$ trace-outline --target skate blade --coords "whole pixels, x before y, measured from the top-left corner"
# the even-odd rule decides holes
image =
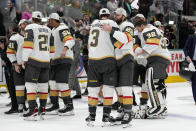
[[[25,117],[24,120],[27,121],[38,121],[38,117],[36,116],[31,116],[29,117]]]
[[[132,126],[132,124],[130,123],[126,124],[123,124],[123,128],[126,128]]]
[[[148,116],[147,119],[165,119],[165,116],[159,115],[154,115],[152,116]]]
[[[49,115],[58,115],[59,114],[58,109],[56,110],[50,111],[46,111],[46,114]]]
[[[121,121],[114,121],[116,122],[112,123],[112,125],[121,125]]]
[[[107,122],[103,122],[101,126],[104,127],[108,127],[116,125],[114,124],[116,123]]]
[[[45,115],[40,115],[39,118],[39,120],[45,120]]]
[[[92,127],[96,126],[94,125],[94,121],[90,121],[92,122],[87,122],[87,126]]]
[[[75,115],[74,111],[70,111],[65,113],[59,113],[58,111],[58,115],[61,116],[71,116]]]

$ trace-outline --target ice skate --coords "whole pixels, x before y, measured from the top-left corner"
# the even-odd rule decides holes
[[[23,114],[24,120],[31,121],[37,121],[38,120],[37,115],[38,115],[37,108],[32,109],[34,110],[29,110],[29,112],[25,114]]]
[[[40,120],[45,120],[45,115],[46,111],[45,113],[45,107],[40,107],[38,111],[38,114],[40,118]]]
[[[54,113],[54,114],[58,114],[59,106],[59,105],[50,104],[52,105],[50,107],[46,109],[47,114]]]
[[[18,109],[19,116],[22,117],[23,115],[24,114],[25,114],[27,110],[28,110],[24,104],[19,104]]]
[[[102,122],[102,127],[106,127],[115,125],[115,120],[112,116],[108,115],[103,115],[102,121],[103,123]]]
[[[61,116],[69,116],[74,115],[74,112],[73,105],[69,104],[68,105],[64,105],[66,106],[62,109],[58,110],[58,114]]]
[[[95,115],[90,115],[84,120],[87,122],[87,126],[92,127],[94,127],[95,119]]]
[[[131,122],[130,124],[131,120],[132,122],[131,113],[124,113],[124,115],[121,123],[123,126],[123,128],[127,128],[127,127],[131,126]]]

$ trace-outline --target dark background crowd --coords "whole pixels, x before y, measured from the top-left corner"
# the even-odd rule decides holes
[[[165,35],[170,42],[170,49],[178,48],[182,49],[187,38],[189,34],[193,34],[195,29],[195,23],[196,19],[195,17],[191,18],[190,16],[194,16],[196,13],[195,9],[196,5],[196,0],[1,0],[0,3],[0,36],[7,36],[9,37],[13,30],[17,25],[20,19],[24,19],[31,20],[31,15],[32,11],[38,10],[42,12],[46,18],[51,12],[56,12],[63,18],[65,22],[71,29],[72,33],[74,33],[76,38],[82,43],[81,50],[85,55],[87,51],[85,47],[87,43],[88,37],[88,33],[90,24],[93,20],[98,18],[98,13],[101,8],[106,7],[112,12],[119,7],[123,7],[127,12],[128,16],[128,20],[132,21],[131,20],[135,15],[139,13],[144,15],[147,19],[149,23],[153,24],[154,21],[159,20],[163,25],[165,29]],[[173,20],[174,24],[168,24]],[[189,17],[183,17],[187,16]]]

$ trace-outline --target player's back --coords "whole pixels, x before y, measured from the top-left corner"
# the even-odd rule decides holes
[[[169,52],[167,48],[168,47],[163,46],[161,43],[161,39],[162,35],[158,28],[157,28],[153,26],[150,26],[146,28],[142,31],[141,44],[142,42],[142,47],[150,54],[149,57],[152,56],[158,56],[168,59],[169,61],[171,57]]]
[[[111,41],[110,37],[110,33],[106,31],[102,30],[102,26],[104,23],[109,24],[113,27],[118,27],[118,26],[114,21],[110,20],[96,20],[91,24],[91,28],[89,38],[88,44],[89,46],[89,59],[92,60],[101,60],[107,58],[113,58],[115,57],[114,52],[114,47]]]
[[[29,62],[38,63],[49,63],[50,59],[49,50],[49,39],[51,34],[51,30],[46,26],[37,24],[30,24],[25,28],[25,32],[26,32],[24,39],[25,37],[23,48],[30,48],[32,49],[32,53],[30,55],[28,59]]]
[[[72,61],[73,59],[73,51],[72,49],[68,49],[66,53],[66,55],[62,60],[61,55],[61,54],[64,48],[64,44],[68,41],[70,40],[74,40],[69,30],[68,26],[63,23],[61,23],[57,28],[53,28],[52,31],[52,35],[54,38],[54,47],[55,51],[54,56],[52,63],[53,64],[64,63],[68,63]]]

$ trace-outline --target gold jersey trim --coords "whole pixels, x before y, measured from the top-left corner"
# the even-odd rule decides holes
[[[50,63],[50,61],[42,61],[38,59],[31,57],[28,58],[39,62]]]
[[[115,59],[117,60],[121,60],[124,56],[129,55],[134,56],[129,52],[124,54],[120,57]]]
[[[54,60],[63,59],[60,57],[58,57],[56,58],[51,59]],[[66,57],[68,56],[62,58],[65,58],[73,60],[73,58],[71,57]]]
[[[94,60],[101,60],[107,58],[114,58],[115,60],[115,57],[113,56],[104,56],[106,57],[95,58],[89,57],[89,59]]]
[[[154,56],[158,56],[168,60],[170,61],[171,59],[167,57],[161,55],[157,55],[156,54],[152,55],[149,55],[147,58],[147,59]]]

